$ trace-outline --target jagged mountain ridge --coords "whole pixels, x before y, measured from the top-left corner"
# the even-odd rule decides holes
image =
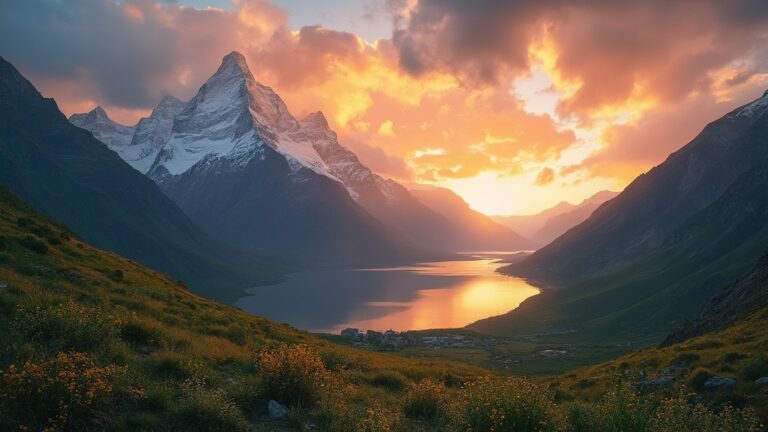
[[[0,183],[49,216],[56,218],[86,240],[102,248],[117,252],[148,266],[183,280],[198,293],[225,301],[235,299],[246,288],[262,283],[276,281],[277,275],[271,264],[226,247],[205,234],[169,199],[158,189],[157,185],[133,169],[90,133],[71,124],[59,110],[54,100],[45,98],[9,63],[0,57]],[[101,109],[90,119],[98,124],[109,126]]]
[[[412,259],[419,254],[356,204],[344,187],[330,172],[329,168],[313,148],[300,124],[290,113],[282,100],[271,89],[256,82],[241,54],[234,52],[224,57],[219,68],[175,118],[169,139],[161,149],[148,174],[191,218],[216,236],[240,246],[261,250],[310,265],[368,265],[380,262],[392,263]]]
[[[220,173],[241,171],[254,160],[285,159],[295,186],[307,182],[307,177],[321,176],[343,186],[354,201],[405,242],[429,250],[458,251],[489,247],[489,243],[477,240],[481,235],[457,224],[422,203],[400,184],[377,175],[359,161],[355,154],[341,145],[321,111],[312,113],[299,121],[293,117],[280,97],[271,89],[255,81],[242,54],[235,52],[225,56],[219,69],[200,89],[197,95],[175,114],[174,120],[157,123],[171,128],[170,132],[151,134],[152,128],[142,129],[145,118],[139,124],[130,147],[159,149],[149,169],[143,169],[131,160],[127,160],[155,181],[194,218],[217,234],[264,248],[276,246],[272,240],[262,244],[259,238],[244,239],[237,233],[221,227],[222,221],[210,221],[215,218],[187,185],[179,188],[178,184],[191,184],[191,177],[200,175],[206,166],[216,165]],[[529,242],[507,229],[497,226],[496,235],[484,237],[493,239],[493,248],[502,245],[515,249],[529,247]],[[247,218],[247,214],[237,215],[243,208],[225,213],[225,217]],[[253,173],[266,183],[273,180],[262,173]],[[156,139],[148,145],[141,133]],[[165,137],[165,143],[158,146],[159,137]],[[113,148],[125,157],[128,152]],[[253,206],[248,210],[259,212],[259,208]],[[294,189],[293,194],[307,195]],[[300,238],[288,232],[299,243]]]
[[[81,114],[73,114],[69,119],[70,122],[77,126],[91,131],[98,140],[106,144],[112,149],[116,151],[122,149],[130,144],[137,126],[126,126],[111,120],[105,111],[100,105],[89,112]]]

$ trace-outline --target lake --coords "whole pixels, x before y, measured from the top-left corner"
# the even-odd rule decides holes
[[[391,329],[398,331],[462,327],[480,319],[505,313],[515,308],[528,297],[536,294],[540,291],[521,279],[500,275],[494,271],[503,264],[492,258],[458,261],[432,262],[390,268],[315,271],[293,274],[280,284],[253,288],[248,290],[249,295],[238,300],[235,305],[249,312],[308,331],[334,333],[348,327],[381,331]]]

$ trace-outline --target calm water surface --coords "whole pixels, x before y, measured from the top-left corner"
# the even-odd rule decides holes
[[[433,328],[461,327],[480,319],[510,311],[527,298],[538,293],[538,289],[521,279],[504,276],[494,272],[500,265],[493,258],[463,261],[433,262],[393,268],[323,271],[299,273],[276,285],[258,287],[248,290],[249,295],[238,300],[235,305],[252,313],[310,331],[336,333],[347,327],[378,330],[415,330]]]

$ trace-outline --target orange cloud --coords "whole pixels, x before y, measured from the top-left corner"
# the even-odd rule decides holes
[[[188,99],[216,68],[221,56],[235,49],[245,53],[257,79],[276,89],[297,116],[323,109],[341,140],[374,170],[397,179],[450,185],[476,208],[497,213],[536,210],[568,197],[574,202],[604,188],[617,189],[682,145],[707,122],[762,92],[757,89],[768,84],[767,9],[762,2],[701,0],[627,2],[572,0],[533,2],[437,0],[391,0],[396,26],[392,38],[369,43],[354,34],[316,26],[288,29],[285,12],[263,0],[236,0],[231,11],[193,8],[147,0],[87,0],[70,5],[9,0],[16,14],[0,14],[0,50],[50,96],[54,96],[65,112],[84,111],[100,103],[117,119],[129,124],[146,114],[165,92]],[[515,87],[534,77],[543,78],[550,101],[533,110]],[[50,21],[57,16],[68,16],[67,21]],[[36,29],[20,23],[38,22]]]
[[[544,167],[538,174],[536,177],[534,184],[538,186],[544,186],[549,184],[554,181],[554,170],[548,167]]]

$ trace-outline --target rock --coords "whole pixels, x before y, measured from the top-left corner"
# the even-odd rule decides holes
[[[704,388],[711,390],[724,390],[733,388],[736,384],[735,378],[714,376],[708,379],[704,384]]]
[[[230,377],[226,379],[226,383],[231,386],[237,385],[239,382],[237,379]]]
[[[758,378],[754,383],[761,386],[768,385],[768,376],[763,376],[765,377]]]
[[[270,400],[267,407],[269,414],[272,418],[279,418],[281,419],[287,417],[289,414],[289,409],[285,406],[274,400]]]
[[[675,382],[675,378],[672,376],[660,376],[651,379],[635,383],[630,386],[632,390],[640,392],[652,390],[659,388],[663,388],[672,386]]]
[[[7,288],[7,284],[4,282],[0,281],[0,289],[4,289]]]

